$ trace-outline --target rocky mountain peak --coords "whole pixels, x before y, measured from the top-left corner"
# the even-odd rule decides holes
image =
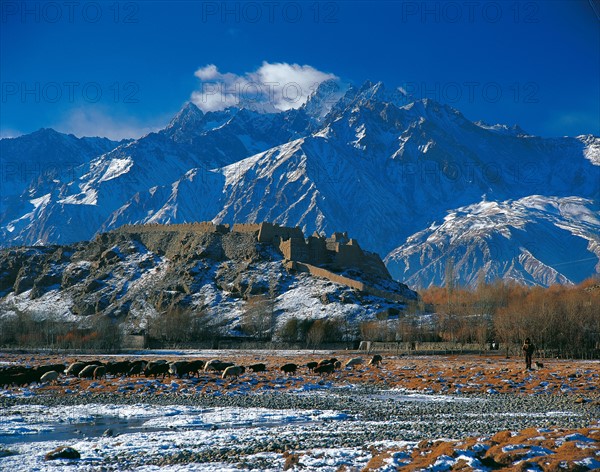
[[[204,115],[204,114],[197,106],[190,102],[186,102],[179,112],[175,115],[167,126],[167,129],[185,129],[191,131],[200,123]]]

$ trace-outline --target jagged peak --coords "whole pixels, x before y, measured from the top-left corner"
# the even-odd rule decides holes
[[[168,128],[180,127],[185,126],[199,122],[203,118],[204,114],[197,106],[190,102],[186,102],[179,112],[172,119],[167,127]]]
[[[321,121],[331,110],[335,106],[348,90],[350,84],[344,84],[336,79],[328,79],[328,80],[321,82],[309,97],[305,104],[300,108],[307,114],[318,121]]]
[[[474,122],[475,125],[483,129],[505,135],[516,136],[530,136],[530,134],[524,130],[517,124],[511,126],[503,124],[497,124],[491,125],[481,120]]]
[[[358,106],[362,106],[375,103],[391,104],[399,108],[406,105],[409,99],[403,91],[398,88],[388,89],[383,82],[373,82],[367,79],[358,89],[353,86],[348,87],[344,96],[340,99],[335,107],[336,111],[342,111],[351,106],[353,110]]]
[[[464,122],[470,122],[460,111],[446,104],[443,104],[431,98],[425,98],[413,101],[402,107],[405,110],[411,111],[416,115],[426,118],[433,118],[431,117],[457,119]]]

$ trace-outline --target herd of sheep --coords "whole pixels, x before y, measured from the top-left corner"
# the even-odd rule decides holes
[[[108,375],[115,377],[128,376],[163,377],[170,376],[183,377],[199,377],[201,372],[219,372],[222,378],[237,377],[245,373],[247,369],[255,373],[268,371],[267,366],[263,363],[257,363],[247,366],[237,365],[232,362],[227,362],[215,359],[206,362],[201,359],[170,362],[163,360],[148,361],[144,360],[134,360],[112,361],[104,363],[100,361],[76,361],[69,365],[61,364],[47,364],[34,367],[16,366],[7,366],[0,368],[0,387],[23,386],[35,383],[49,383],[56,382],[62,374],[87,379],[100,379]],[[310,372],[321,374],[330,374],[343,367],[353,368],[364,363],[364,359],[360,357],[355,357],[343,363],[336,358],[324,359],[318,362],[309,362],[303,366],[293,363],[287,363],[279,367],[280,371],[286,374],[294,374],[299,368],[304,367]],[[382,360],[381,356],[376,353],[367,364],[378,367]]]

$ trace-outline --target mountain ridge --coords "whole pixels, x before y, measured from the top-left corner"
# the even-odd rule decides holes
[[[508,202],[536,195],[548,198],[581,198],[592,202],[589,206],[593,212],[600,200],[600,138],[590,135],[568,138],[542,138],[529,135],[519,127],[472,122],[454,108],[427,98],[413,101],[399,90],[389,90],[381,83],[366,82],[361,86],[341,90],[330,80],[318,87],[302,107],[278,113],[263,113],[238,107],[204,113],[188,102],[163,130],[123,144],[77,166],[74,178],[60,177],[41,186],[31,181],[18,197],[25,201],[15,211],[3,212],[0,221],[0,241],[1,245],[64,243],[92,238],[95,234],[128,223],[174,223],[209,220],[219,223],[268,221],[291,226],[299,225],[307,233],[345,228],[374,250],[389,257],[406,242],[459,208],[475,208],[487,201]],[[579,274],[566,275],[549,260],[539,262],[558,272],[557,277],[533,276],[525,269],[490,272],[490,279],[499,277],[546,286],[552,280],[567,284],[600,272],[600,261],[592,271],[587,265]],[[591,236],[585,248],[578,243],[572,260],[600,257],[597,238]],[[426,280],[393,263],[392,275],[428,285]],[[459,283],[473,284],[472,274],[459,275]],[[490,261],[481,259],[470,271],[488,267]],[[439,266],[430,278],[439,282],[444,272]],[[520,252],[508,242],[510,255]],[[461,244],[475,247],[477,242],[464,240]],[[540,218],[540,213],[531,212],[529,218]],[[546,231],[560,231],[555,224]]]

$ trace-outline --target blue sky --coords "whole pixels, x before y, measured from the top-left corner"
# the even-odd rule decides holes
[[[257,80],[288,80],[301,83],[333,76],[344,82],[383,81],[388,88],[402,86],[416,96],[433,98],[460,109],[469,119],[520,126],[531,133],[546,136],[600,134],[600,4],[597,0],[533,1],[392,1],[306,2],[268,1],[246,2],[162,1],[140,2],[23,2],[2,0],[0,24],[0,74],[2,90],[0,105],[0,135],[12,136],[50,127],[77,135],[136,136],[164,126],[180,107],[203,87],[200,77],[237,85]]]

